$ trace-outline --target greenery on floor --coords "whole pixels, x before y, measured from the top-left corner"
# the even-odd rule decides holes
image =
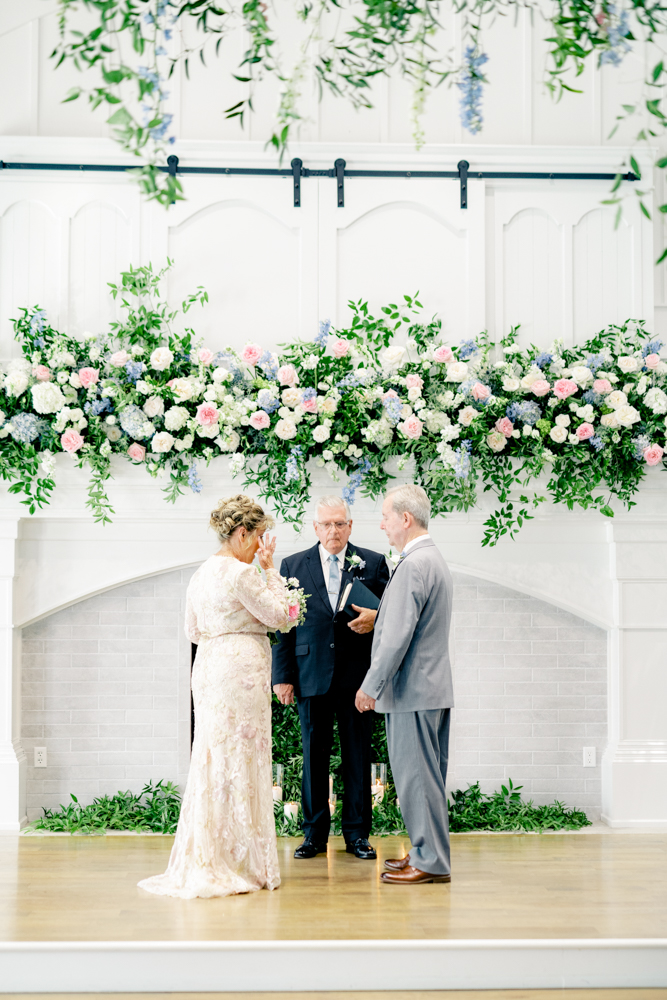
[[[72,802],[56,810],[44,809],[44,816],[33,825],[34,830],[90,835],[110,830],[164,833],[174,833],[177,824],[181,800],[177,788],[170,782],[159,781],[155,786],[150,781],[138,796],[128,791],[96,799],[91,806],[81,806],[75,796],[71,795]],[[591,824],[583,811],[567,809],[560,801],[540,807],[521,798],[521,787],[510,782],[491,794],[482,793],[478,782],[466,789],[453,791],[450,798],[450,828],[453,833],[478,830],[507,831],[576,830]],[[303,761],[298,716],[295,706],[283,706],[273,698],[273,759],[284,766],[283,801],[299,802]],[[372,743],[372,762],[387,763],[388,785],[384,799],[373,808],[371,836],[406,835],[406,830],[397,800],[388,757],[385,728],[382,718],[375,719]],[[332,835],[340,835],[343,787],[341,775],[341,756],[337,727],[334,727],[331,771],[338,800],[332,820]],[[273,804],[278,836],[299,836],[302,828],[302,815],[300,807],[297,818],[285,818],[283,802]]]

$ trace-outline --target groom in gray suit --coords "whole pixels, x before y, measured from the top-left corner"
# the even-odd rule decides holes
[[[453,688],[448,646],[453,587],[449,569],[427,531],[431,505],[423,488],[407,484],[388,491],[383,504],[381,525],[393,547],[401,550],[400,559],[382,597],[375,624],[370,667],[355,698],[359,712],[374,710],[385,713],[389,757],[401,810],[411,841],[411,850],[404,859],[386,860],[382,881],[397,884],[451,881],[448,814],[445,788]]]

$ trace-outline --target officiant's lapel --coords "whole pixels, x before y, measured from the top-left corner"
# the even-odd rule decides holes
[[[333,616],[328,594],[324,579],[318,544],[309,550],[306,555],[307,568],[312,580],[312,592],[318,594],[324,604],[329,615]],[[311,588],[305,586],[306,592]]]

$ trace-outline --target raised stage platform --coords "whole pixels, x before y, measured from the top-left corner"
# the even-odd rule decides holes
[[[342,839],[330,840],[328,855],[300,863],[291,858],[296,841],[279,841],[283,882],[279,890],[218,899],[185,901],[154,896],[136,888],[138,879],[164,870],[173,840],[163,837],[0,837],[0,993],[378,991],[667,987],[667,833],[612,832],[553,835],[456,835],[452,837],[453,877],[451,885],[390,886],[380,883],[381,858],[402,855],[407,843],[399,838],[377,838],[378,863],[362,862],[345,853]]]

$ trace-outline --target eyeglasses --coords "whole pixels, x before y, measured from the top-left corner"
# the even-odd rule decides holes
[[[346,527],[349,523],[349,521],[327,522],[319,522],[315,522],[326,531],[328,531],[333,528],[340,530]]]

